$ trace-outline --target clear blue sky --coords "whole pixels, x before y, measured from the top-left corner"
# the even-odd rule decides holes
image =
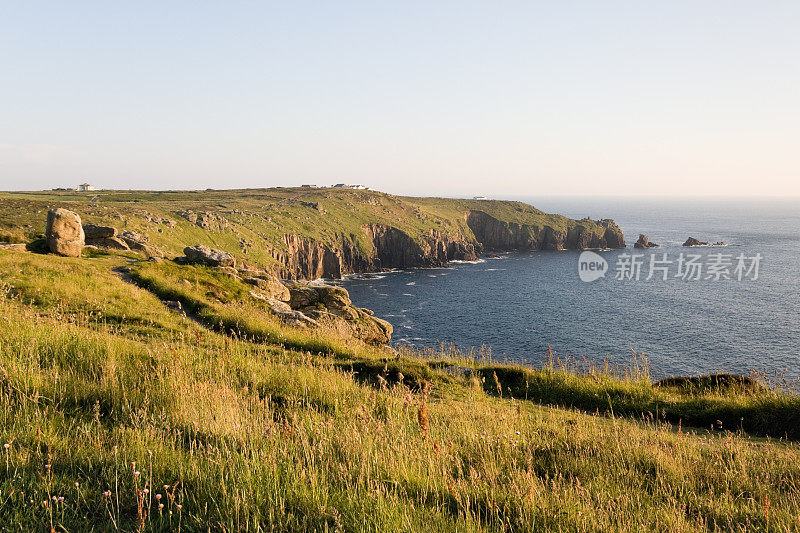
[[[800,194],[800,2],[710,1],[631,2],[390,1],[349,2],[47,1],[3,2],[0,13],[0,189],[36,189],[75,185],[84,179],[104,188],[221,188],[353,182],[396,193],[464,195],[599,194]]]

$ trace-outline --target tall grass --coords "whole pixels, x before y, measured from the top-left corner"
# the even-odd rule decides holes
[[[536,370],[452,358],[412,359],[412,354],[378,357],[314,352],[202,328],[170,311],[146,292],[111,275],[95,286],[96,291],[130,291],[137,296],[129,316],[149,317],[152,335],[96,318],[94,308],[56,277],[40,288],[48,297],[33,301],[27,296],[37,285],[18,272],[12,280],[6,263],[7,298],[0,299],[0,442],[4,456],[0,466],[0,524],[9,530],[232,531],[354,531],[599,531],[796,530],[800,521],[800,445],[790,442],[753,438],[736,428],[729,432],[688,430],[658,416],[621,416],[627,402],[686,398],[677,391],[661,391],[636,376],[577,375],[557,366]],[[571,397],[595,398],[596,393],[610,408],[592,410]],[[460,376],[445,371],[451,360],[472,370]],[[54,260],[55,265],[82,264],[72,260]]]

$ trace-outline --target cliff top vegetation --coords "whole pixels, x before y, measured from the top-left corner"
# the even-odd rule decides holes
[[[593,220],[576,221],[557,214],[547,214],[525,203],[511,201],[402,197],[374,191],[331,188],[274,188],[268,189],[188,191],[53,191],[0,193],[0,242],[30,242],[43,235],[46,211],[54,207],[62,207],[80,213],[84,223],[109,226],[145,237],[150,244],[172,256],[180,254],[186,245],[199,243],[234,254],[241,261],[264,267],[277,264],[276,253],[287,252],[286,234],[340,248],[343,241],[351,244],[358,254],[366,257],[373,253],[374,243],[363,228],[374,225],[396,228],[417,242],[434,233],[449,239],[478,243],[464,216],[471,211],[481,211],[505,224],[525,225],[536,233],[548,228],[563,233],[580,225],[588,235],[603,236],[606,227]]]
[[[794,530],[800,518],[800,449],[797,444],[799,396],[746,380],[716,379],[652,384],[643,361],[617,371],[598,367],[573,368],[554,354],[551,364],[539,369],[507,365],[447,349],[421,353],[367,345],[323,331],[287,327],[263,311],[244,285],[216,268],[144,260],[134,253],[89,250],[79,259],[0,250],[0,440],[5,464],[0,463],[0,522],[12,530],[218,530],[533,531],[603,531]],[[181,301],[180,311],[164,302]]]

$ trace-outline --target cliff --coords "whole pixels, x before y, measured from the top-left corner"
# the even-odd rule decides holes
[[[596,223],[588,219],[576,223],[562,230],[548,225],[541,226],[500,220],[482,211],[472,210],[466,214],[466,221],[477,241],[486,251],[512,251],[614,248],[621,248],[625,246],[624,237],[620,229],[612,220],[606,219]],[[603,230],[599,232],[595,230],[598,223]]]
[[[78,213],[89,224],[113,227],[126,234],[136,235],[146,246],[170,256],[179,255],[185,246],[201,244],[233,254],[240,263],[263,267],[286,279],[338,278],[346,274],[391,269],[441,266],[453,260],[474,260],[483,252],[604,248],[620,248],[626,245],[621,231],[612,220],[573,219],[543,212],[522,202],[401,197],[378,192],[337,189],[283,188],[248,190],[164,192],[101,191],[88,194],[73,192],[1,193],[0,226],[8,235],[0,234],[0,240],[35,240],[43,230],[42,213],[53,207],[64,207]]]

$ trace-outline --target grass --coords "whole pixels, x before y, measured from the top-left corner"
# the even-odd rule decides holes
[[[566,364],[534,369],[471,359],[459,353],[399,354],[304,330],[285,331],[248,302],[239,283],[210,269],[134,261],[133,256],[114,254],[75,259],[0,251],[0,441],[4,457],[0,464],[0,530],[120,531],[689,531],[718,530],[793,531],[800,526],[800,445],[791,440],[756,437],[734,424],[711,430],[702,419],[690,426],[693,412],[718,418],[738,409],[772,419],[773,425],[796,420],[799,402],[795,394],[763,388],[653,386],[643,365],[626,373],[597,368],[577,373]],[[192,304],[199,322],[170,311],[159,299],[168,296]],[[113,269],[130,267],[137,283],[129,283]]]
[[[398,228],[422,245],[433,230],[454,239],[459,238],[474,241],[474,235],[464,219],[468,210],[481,210],[502,221],[528,225],[538,234],[547,225],[561,232],[580,224],[590,232],[602,234],[604,229],[594,221],[575,221],[559,215],[547,214],[521,202],[401,197],[374,191],[339,189],[274,188],[264,189],[208,191],[98,191],[87,193],[70,191],[0,192],[0,241],[29,242],[44,234],[47,209],[54,207],[64,207],[80,214],[84,223],[111,225],[122,231],[131,231],[148,236],[150,242],[170,256],[180,255],[187,244],[199,243],[234,254],[238,260],[262,267],[273,267],[276,263],[273,253],[287,252],[284,234],[293,234],[340,249],[346,244],[362,257],[371,256],[373,244],[363,229],[367,224],[381,224]],[[197,213],[207,212],[224,219],[227,227],[203,229],[183,218],[180,213],[188,210]]]

